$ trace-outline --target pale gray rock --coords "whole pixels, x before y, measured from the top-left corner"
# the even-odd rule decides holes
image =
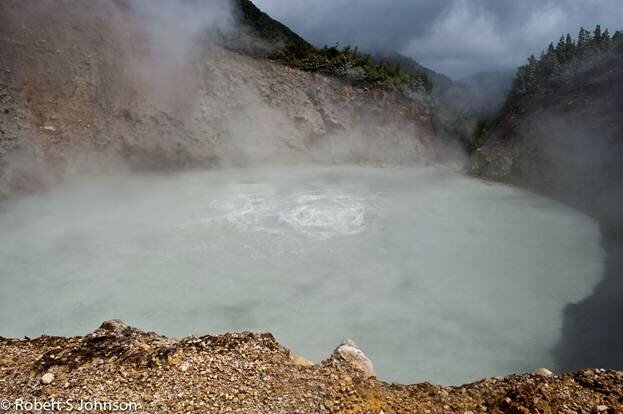
[[[372,362],[358,346],[351,340],[347,339],[335,350],[336,354],[355,368],[362,372],[367,378],[376,376]]]
[[[55,377],[53,374],[48,372],[41,377],[41,380],[42,384],[46,385],[50,384],[54,381]]]
[[[544,368],[539,368],[534,371],[533,370],[533,374],[538,376],[545,377],[550,377],[554,375],[553,372],[548,369]]]

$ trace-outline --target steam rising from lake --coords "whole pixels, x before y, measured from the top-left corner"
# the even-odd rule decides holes
[[[563,305],[587,297],[603,272],[599,229],[594,221],[562,205],[523,191],[473,180],[435,169],[382,169],[347,167],[313,167],[282,170],[240,170],[185,173],[173,176],[127,177],[76,183],[53,191],[0,205],[0,336],[85,334],[105,319],[118,318],[144,329],[175,336],[245,330],[272,332],[281,343],[314,360],[323,360],[344,337],[353,338],[371,358],[380,377],[388,381],[460,383],[480,378],[554,365],[550,351],[559,340]]]

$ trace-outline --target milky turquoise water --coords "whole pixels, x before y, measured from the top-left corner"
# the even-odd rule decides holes
[[[580,213],[542,197],[508,187],[488,184],[439,169],[384,169],[349,167],[311,167],[305,168],[195,172],[169,176],[125,176],[80,182],[0,205],[0,335],[4,337],[83,334],[94,330],[102,320],[117,318],[141,328],[173,336],[247,330],[272,332],[280,342],[312,360],[323,360],[343,338],[352,338],[370,356],[381,379],[412,383],[424,380],[452,384],[554,364],[551,351],[560,337],[562,307],[588,296],[602,274],[602,253],[597,223]]]

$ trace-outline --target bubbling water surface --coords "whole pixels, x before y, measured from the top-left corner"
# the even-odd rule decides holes
[[[279,170],[236,170],[186,173],[172,176],[132,176],[77,183],[0,205],[0,336],[74,335],[89,332],[105,319],[118,318],[141,328],[175,336],[245,330],[273,332],[279,341],[313,360],[324,359],[343,338],[353,338],[371,358],[381,379],[405,382],[430,381],[452,384],[554,364],[551,351],[560,337],[562,307],[588,296],[604,270],[597,223],[580,213],[534,194],[459,176],[440,169],[381,169],[357,167],[303,167]]]

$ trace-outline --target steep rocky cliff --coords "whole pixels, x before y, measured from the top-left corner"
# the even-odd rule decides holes
[[[191,18],[205,12],[207,21],[215,19],[214,10],[192,9],[185,15],[166,14],[153,16],[140,9],[141,1],[9,0],[0,3],[0,195],[43,187],[69,176],[118,168],[148,170],[300,162],[402,163],[425,162],[435,159],[435,147],[429,114],[426,106],[389,89],[300,71],[220,46],[219,37],[229,29],[220,21],[193,31]],[[226,22],[245,34],[243,51],[248,49],[253,30],[241,31],[238,21]]]
[[[623,86],[623,55],[608,57],[597,62],[590,62],[563,85],[545,94],[534,94],[508,102],[501,116],[485,138],[487,142],[472,155],[471,172],[482,177],[515,184],[540,192],[574,206],[593,216],[599,221],[603,237],[602,245],[605,251],[605,276],[591,296],[577,304],[572,304],[565,308],[563,333],[559,346],[554,350],[560,369],[574,369],[587,366],[600,366],[623,367],[623,332],[620,328],[623,311],[623,217],[620,210],[623,203]]]
[[[473,173],[499,181],[515,183],[553,196],[584,210],[603,221],[607,221],[609,230],[623,230],[623,219],[617,206],[623,195],[621,185],[623,181],[623,112],[623,55],[617,55],[587,65],[561,86],[547,93],[529,95],[510,100],[486,137],[486,143],[473,154],[471,167]]]

